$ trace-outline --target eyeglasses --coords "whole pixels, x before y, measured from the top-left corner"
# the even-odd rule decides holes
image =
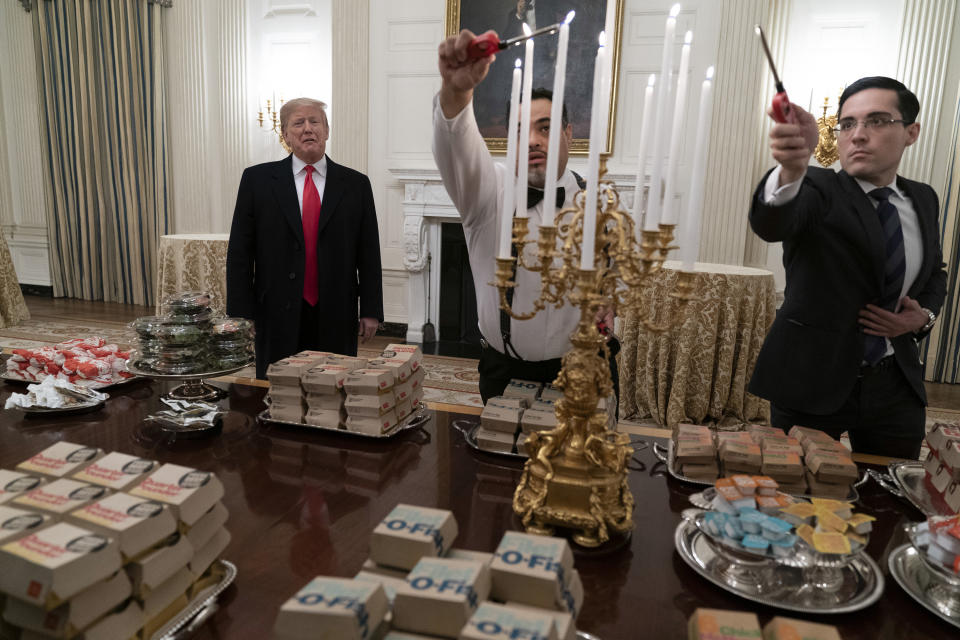
[[[833,129],[834,133],[838,135],[845,136],[852,134],[858,125],[862,124],[864,128],[870,131],[879,131],[897,123],[909,124],[905,120],[874,116],[871,116],[859,121],[852,118],[840,120]]]

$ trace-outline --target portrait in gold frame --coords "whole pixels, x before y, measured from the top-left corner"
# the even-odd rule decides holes
[[[492,29],[503,39],[520,35],[521,15],[536,22],[531,27],[540,28],[563,20],[569,10],[576,10],[576,16],[571,24],[565,87],[565,101],[574,135],[571,154],[587,155],[592,96],[593,69],[599,34],[604,28],[609,5],[615,13],[613,41],[607,36],[607,42],[613,53],[613,75],[611,85],[609,125],[604,147],[601,152],[612,153],[615,124],[624,0],[605,2],[594,0],[535,0],[533,13],[522,11],[521,5],[529,4],[531,0],[446,0],[446,35],[455,35],[465,28],[479,34]],[[515,59],[525,54],[521,45],[499,53],[486,78],[476,89],[474,95],[474,110],[479,128],[489,149],[495,153],[504,153],[506,148],[506,123],[511,79]],[[552,34],[536,38],[533,86],[552,90],[558,36]]]

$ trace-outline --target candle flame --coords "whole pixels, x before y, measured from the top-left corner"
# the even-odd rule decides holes
[[[600,48],[601,47],[605,47],[606,45],[606,36],[604,31],[601,31],[598,39]]]
[[[515,61],[515,68],[519,68],[518,69],[521,67],[522,63],[520,58],[517,58]]]
[[[757,36],[761,36],[762,32],[761,26],[758,24],[756,24],[754,28],[755,32]]]
[[[529,25],[525,22],[522,25],[522,29],[525,35],[529,36],[532,32],[532,31]]]
[[[648,80],[648,87],[653,87],[655,84],[656,78],[656,74],[651,74]]]
[[[685,34],[684,40],[684,44],[686,45],[690,45],[692,41],[692,37],[693,37],[692,31],[688,30]]]
[[[564,21],[563,20],[563,24],[570,24],[574,18],[576,12],[574,10],[570,10],[572,11],[569,11]]]
[[[712,79],[714,75],[715,67],[713,66],[709,66],[706,72],[706,77],[707,81]]]
[[[678,2],[671,7],[669,14],[669,18],[676,18],[681,10],[681,6]]]

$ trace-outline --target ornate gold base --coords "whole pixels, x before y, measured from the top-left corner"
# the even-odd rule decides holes
[[[574,347],[563,357],[563,366],[555,384],[564,389],[564,397],[556,403],[558,426],[550,431],[531,434],[526,444],[529,458],[514,496],[513,507],[529,533],[552,535],[557,527],[573,530],[572,540],[583,547],[596,547],[608,541],[613,533],[624,534],[632,530],[634,501],[627,483],[627,464],[633,453],[628,436],[609,431],[606,415],[596,413],[598,399],[613,394],[608,361],[600,353],[606,353],[603,341],[592,324],[593,310],[586,304],[578,330],[572,341]]]

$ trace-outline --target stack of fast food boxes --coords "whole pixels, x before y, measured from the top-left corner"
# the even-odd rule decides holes
[[[681,423],[674,431],[673,440],[675,464],[683,475],[703,481],[712,481],[721,476],[729,476],[736,473],[769,476],[778,482],[781,491],[793,494],[809,494],[842,499],[849,495],[851,484],[858,479],[858,471],[849,451],[843,444],[820,431],[799,426],[793,426],[787,435],[781,429],[760,425],[748,425],[744,431],[713,433],[709,427]]]
[[[476,433],[477,444],[480,448],[496,452],[509,453],[516,452],[523,453],[525,443],[532,432],[552,430],[558,425],[555,413],[556,402],[563,397],[563,390],[551,384],[543,385],[537,382],[514,379],[509,382],[502,396],[493,397],[488,400],[481,414],[481,424]],[[615,398],[600,399],[597,409],[598,418],[604,421],[610,430],[616,430]]]
[[[750,612],[697,608],[688,621],[688,640],[742,640],[750,638],[760,640],[842,640],[835,626],[776,616],[761,629],[757,615]]]
[[[422,384],[425,376],[420,348],[412,345],[390,344],[378,358],[371,359],[338,355],[324,352],[305,351],[271,364],[267,371],[270,387],[267,397],[272,419],[334,429],[345,429],[375,435],[385,435],[411,414],[423,396]]]
[[[925,476],[924,483],[935,505],[942,513],[951,514],[960,513],[960,428],[952,425],[938,424],[926,437],[929,452],[924,462]]]
[[[583,601],[583,587],[574,565],[571,550],[565,539],[506,532],[493,554],[453,548],[458,528],[452,512],[399,503],[374,529],[370,542],[370,556],[354,579],[316,577],[281,606],[274,628],[276,640],[297,640],[327,636],[344,640],[457,638],[468,640],[494,637],[572,640],[576,637],[575,620]]]
[[[0,607],[2,614],[0,637],[27,638],[71,638],[81,635],[86,640],[111,640],[151,635],[187,606],[190,597],[219,580],[214,564],[231,541],[224,525],[229,514],[221,501],[224,487],[212,473],[60,441],[9,470],[0,470]]]

